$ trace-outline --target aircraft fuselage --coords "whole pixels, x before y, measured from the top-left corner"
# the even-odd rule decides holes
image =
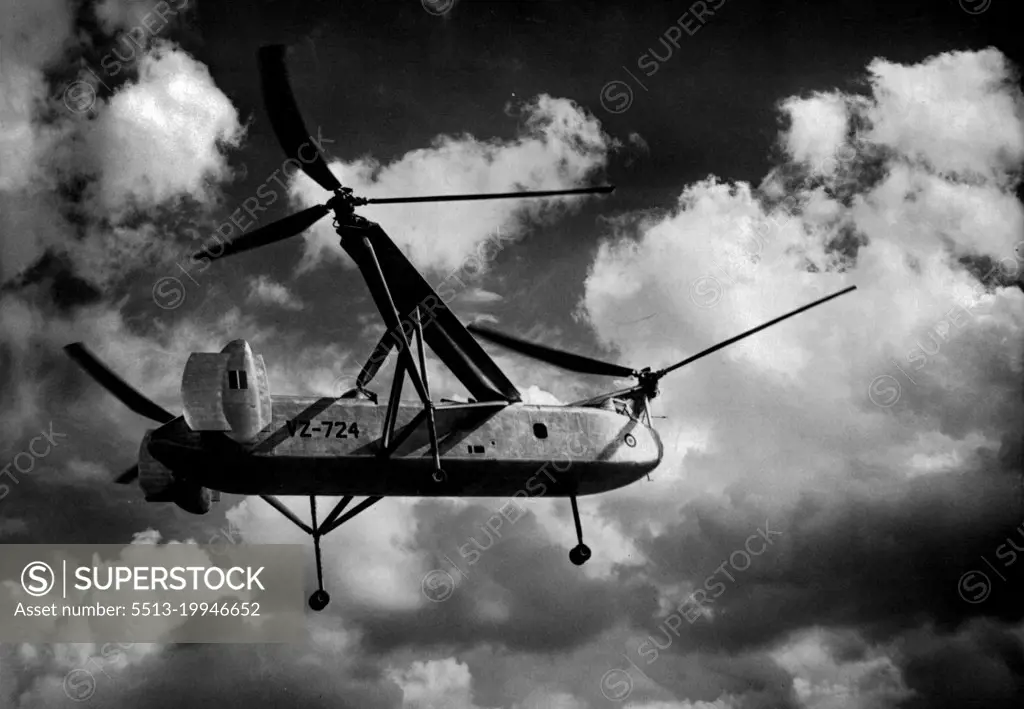
[[[217,432],[194,432],[179,418],[146,435],[143,452],[189,482],[226,493],[253,495],[510,496],[522,491],[527,496],[561,496],[594,494],[628,485],[660,464],[664,449],[656,432],[645,424],[612,411],[590,407],[542,406],[504,403],[436,404],[435,414],[443,481],[432,480],[434,467],[425,415],[419,403],[403,403],[399,407],[391,457],[382,457],[382,432],[386,406],[362,399],[273,396],[272,421],[250,441],[238,443]]]

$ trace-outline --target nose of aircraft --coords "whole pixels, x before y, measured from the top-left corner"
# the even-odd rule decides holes
[[[664,451],[662,441],[654,429],[639,423],[627,427],[618,432],[614,453],[610,456],[609,461],[629,464],[649,470],[654,469],[661,461]]]

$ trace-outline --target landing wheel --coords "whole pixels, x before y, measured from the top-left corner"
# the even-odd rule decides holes
[[[583,565],[592,555],[590,548],[583,544],[579,544],[569,552],[569,558],[572,563],[577,566]]]
[[[330,597],[328,593],[322,589],[320,589],[313,593],[310,597],[308,602],[311,609],[318,612],[323,610],[330,603]]]
[[[437,468],[432,475],[432,479],[433,479],[435,483],[440,483],[445,481],[446,477],[446,473],[442,469]]]

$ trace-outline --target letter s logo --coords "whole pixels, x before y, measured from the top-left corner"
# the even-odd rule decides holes
[[[51,567],[44,562],[38,561],[34,561],[24,567],[21,577],[21,582],[24,590],[30,595],[34,597],[39,597],[44,596],[51,591],[55,583],[55,575]]]

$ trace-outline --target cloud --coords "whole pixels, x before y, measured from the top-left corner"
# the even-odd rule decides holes
[[[655,595],[660,604],[639,604],[632,617],[654,639],[672,610],[696,589],[725,587],[695,623],[683,622],[673,654],[691,649],[735,653],[769,647],[794,679],[793,692],[805,706],[889,706],[905,700],[923,679],[888,645],[922,624],[941,626],[943,638],[985,612],[1019,623],[1022,614],[1003,591],[983,611],[960,599],[957,580],[1014,531],[1023,417],[1020,394],[1024,294],[1014,286],[1023,263],[1024,209],[1014,194],[1023,160],[1024,101],[1008,62],[996,51],[943,54],[906,67],[875,59],[869,67],[871,95],[859,97],[836,94],[786,99],[779,107],[790,120],[779,141],[787,159],[757,187],[710,178],[684,188],[676,206],[662,214],[638,213],[614,220],[588,274],[580,309],[600,343],[622,353],[618,361],[662,367],[849,284],[858,290],[674,373],[662,382],[657,412],[669,416],[662,433],[670,452],[654,477],[658,495],[641,484],[621,491],[615,508],[605,509],[650,562],[629,572],[635,596]],[[827,633],[851,627],[872,649],[857,663],[815,660],[821,674],[791,660],[800,642],[790,636],[815,626]],[[739,571],[728,564],[766,519],[783,534],[779,546]],[[621,313],[658,312],[624,331]],[[1000,702],[1019,691],[1002,681],[1002,669],[989,669],[1000,677]],[[879,403],[879,376],[899,393]]]
[[[598,120],[572,101],[542,94],[520,108],[523,118],[518,139],[482,141],[469,135],[437,137],[429,148],[415,150],[386,165],[371,158],[330,162],[331,169],[343,184],[364,197],[386,197],[560,189],[583,186],[598,175],[619,143],[602,131]],[[554,199],[500,200],[462,203],[431,203],[420,205],[371,205],[361,208],[360,213],[383,227],[419,268],[448,272],[462,269],[480,245],[489,240],[500,242],[519,237],[530,222],[547,221],[574,211],[583,197]],[[321,221],[305,235],[305,251],[298,270],[305,271],[329,259],[352,265],[338,245],[338,237],[327,221]],[[305,207],[324,202],[329,195],[302,173],[295,174],[290,191],[296,204]],[[475,275],[486,267],[486,262],[469,273]]]
[[[91,165],[100,177],[96,184],[96,210],[101,214],[121,214],[128,205],[143,209],[184,195],[201,203],[211,198],[207,182],[222,182],[231,176],[223,150],[239,145],[243,135],[237,111],[226,96],[215,86],[207,68],[182,50],[159,39],[139,62],[139,80],[116,93],[91,127],[83,131],[90,149]]]
[[[5,18],[0,30],[0,44],[3,48],[3,60],[0,66],[0,93],[4,98],[0,103],[0,237],[0,282],[41,256],[43,244],[58,240],[53,227],[38,229],[34,215],[53,214],[53,199],[49,200],[49,209],[24,202],[22,192],[32,186],[52,187],[42,179],[51,152],[64,134],[63,127],[42,121],[47,109],[48,90],[43,72],[52,66],[72,41],[72,12],[68,3],[61,0],[46,0],[42,2],[3,0],[0,4],[0,14]]]
[[[865,126],[848,145],[857,155],[832,178],[794,182],[782,176],[772,180],[793,191],[790,209],[745,184],[727,185],[713,178],[685,188],[675,209],[660,218],[643,215],[613,224],[613,238],[602,246],[588,276],[582,306],[599,339],[622,352],[622,361],[663,366],[851,283],[859,290],[737,345],[664,380],[660,405],[705,441],[706,455],[686,461],[692,483],[722,490],[739,481],[794,496],[809,478],[845,476],[852,461],[916,438],[923,423],[873,406],[864,394],[873,377],[894,370],[888,357],[910,351],[980,280],[960,260],[1013,258],[1024,214],[1007,186],[1009,165],[998,156],[1016,149],[1012,131],[1020,129],[1019,91],[1006,86],[1003,62],[948,54],[902,70],[928,86],[935,71],[945,74],[961,67],[953,96],[980,90],[971,86],[1004,87],[989,100],[1006,124],[1004,151],[991,149],[990,179],[968,186],[921,163],[907,163],[898,136],[888,143],[873,142],[887,135]],[[922,413],[954,386],[961,403],[941,416],[943,432],[955,425],[981,431],[994,421],[964,418],[972,393],[991,395],[985,382],[1008,381],[1010,362],[982,351],[985,339],[1000,340],[1019,326],[1021,293],[1002,289],[962,320],[958,338],[947,331],[939,355],[927,359],[928,388],[910,391],[905,404]],[[783,142],[795,146],[794,160],[822,152],[838,134],[832,109],[824,139],[819,120],[795,119]],[[883,92],[859,108],[883,122],[901,106]],[[820,98],[785,101],[788,112],[805,118],[822,112]],[[660,315],[631,329],[627,337],[616,323],[622,312],[656,312]],[[694,299],[700,278],[718,285],[720,300],[711,307]],[[988,145],[993,137],[965,124],[951,139]],[[942,93],[920,108],[945,117],[951,98]],[[988,360],[986,372],[963,367],[960,357],[973,355]],[[852,244],[843,241],[846,230],[862,236]],[[842,200],[829,189],[852,189]],[[850,101],[832,101],[831,107],[856,105]],[[874,71],[887,75],[885,65],[875,62]],[[897,479],[907,473],[890,462]],[[788,463],[799,450],[800,466]],[[742,471],[759,470],[756,481]]]
[[[113,35],[118,29],[129,30],[129,34],[138,34],[138,30],[157,25],[166,16],[171,17],[188,6],[190,0],[175,0],[173,8],[168,1],[161,2],[157,0],[100,0],[94,7],[95,14],[105,32]]]
[[[523,402],[532,405],[561,405],[565,403],[549,392],[545,391],[534,385],[531,385],[521,392],[523,396]]]
[[[872,143],[883,145],[910,160],[923,160],[931,168],[942,174],[976,174],[981,178],[1005,183],[1024,159],[1024,132],[1021,128],[1024,112],[1018,90],[1019,74],[1002,53],[993,48],[976,52],[949,52],[912,66],[904,66],[876,58],[867,68],[873,97],[865,112],[871,126],[864,137]]]
[[[480,288],[471,288],[456,294],[456,300],[470,304],[485,304],[500,301],[504,298],[500,294]]]
[[[27,535],[29,531],[28,523],[22,518],[5,518],[0,521],[0,538],[8,538],[14,536],[18,536]]]
[[[158,642],[129,642],[71,643],[55,642],[43,644],[20,643],[12,655],[4,659],[6,664],[15,664],[19,680],[16,688],[4,687],[4,692],[15,706],[24,708],[52,706],[70,700],[83,701],[91,698],[96,692],[122,694],[138,687],[138,678],[153,670],[150,664],[162,654],[167,644]],[[138,545],[156,545],[163,541],[158,530],[148,530],[136,535],[129,545],[123,547],[118,558],[105,561],[106,565],[139,563]],[[19,598],[24,597],[24,591],[12,584],[4,590]],[[210,560],[205,553],[196,549],[195,562],[208,564]],[[168,619],[168,630],[181,621]],[[168,544],[182,544],[168,540]]]
[[[272,280],[264,274],[254,279],[250,279],[248,301],[276,305],[287,310],[302,310],[304,306],[301,300],[297,297],[285,286]]]
[[[471,700],[471,680],[469,668],[454,658],[422,662],[413,662],[407,669],[393,669],[388,672],[390,679],[398,684],[403,694],[402,709],[428,709],[439,706],[454,707],[461,709],[473,709],[475,706]]]
[[[664,702],[664,701],[645,703],[636,703],[629,705],[635,709],[736,709],[742,705],[727,698],[722,698],[712,702],[698,701],[694,702],[686,701],[674,701]]]
[[[141,51],[132,53],[132,71],[111,74],[106,67],[80,68],[76,79],[69,60],[89,50],[87,33],[72,33],[73,13],[65,2],[48,2],[4,6],[4,15],[15,18],[3,28],[4,61],[0,73],[0,88],[6,99],[0,106],[0,281],[6,290],[22,288],[52,273],[34,270],[45,264],[59,264],[65,281],[82,281],[102,289],[130,276],[131,271],[171,257],[178,229],[166,210],[175,207],[177,218],[199,215],[219,204],[219,185],[232,177],[224,151],[239,145],[244,133],[232,103],[214,84],[207,68],[168,40],[147,35]],[[100,13],[125,10],[129,5],[100,5]],[[65,84],[49,83],[58,76],[73,77]],[[12,278],[33,274],[12,285]],[[73,297],[67,308],[81,303]],[[101,49],[106,39],[96,37]]]
[[[811,709],[865,709],[900,705],[915,694],[906,686],[901,670],[892,656],[897,654],[898,649],[870,647],[854,633],[815,629],[799,634],[772,654],[778,664],[793,675],[793,689],[802,706]]]
[[[5,19],[0,31],[0,39],[4,47],[4,63],[0,77],[13,78],[9,71],[45,67],[60,57],[71,38],[73,25],[72,5],[66,0],[3,0],[0,4],[0,11]],[[8,101],[13,97],[5,94]]]
[[[1020,646],[1022,641],[1019,625],[1016,629],[1001,627],[992,620],[977,620],[952,637],[935,633],[926,628],[908,635],[902,654],[902,673],[914,696],[904,705],[911,709],[951,709],[973,703],[1000,709],[1010,709],[1019,705],[1024,689],[1021,670]]]
[[[830,165],[835,170],[834,157],[839,149],[845,145],[849,118],[845,98],[840,94],[820,94],[807,99],[791,98],[783,102],[780,108],[790,118],[791,126],[780,138],[787,155],[794,161],[805,162],[824,167],[827,172]]]

